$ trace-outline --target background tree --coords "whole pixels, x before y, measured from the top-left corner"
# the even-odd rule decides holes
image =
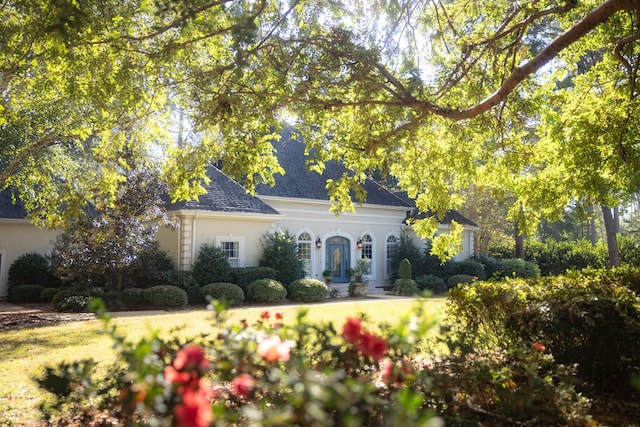
[[[166,214],[163,197],[167,194],[167,185],[161,180],[157,171],[134,163],[128,152],[123,152],[120,162],[117,167],[122,169],[119,175],[115,194],[110,194],[97,191],[89,201],[89,207],[70,220],[65,230],[56,240],[53,255],[58,265],[59,274],[74,284],[96,286],[109,286],[116,290],[122,290],[125,279],[125,270],[146,250],[153,248],[157,231],[162,226],[172,226],[173,222]],[[96,162],[91,169],[98,168],[100,164]]]

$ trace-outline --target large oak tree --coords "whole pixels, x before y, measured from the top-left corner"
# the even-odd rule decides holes
[[[349,194],[373,168],[393,175],[420,207],[440,214],[463,203],[462,190],[471,183],[490,187],[514,197],[512,216],[526,233],[541,212],[550,217],[561,212],[570,197],[591,199],[605,206],[613,206],[637,189],[635,101],[636,95],[639,0],[513,2],[504,0],[466,1],[342,1],[338,0],[152,1],[28,0],[0,5],[0,185],[17,187],[34,209],[46,205],[45,213],[69,205],[42,201],[36,194],[66,194],[77,189],[72,179],[55,179],[57,170],[73,169],[68,150],[92,150],[94,155],[112,157],[126,141],[136,140],[142,155],[154,155],[161,159],[175,198],[191,197],[201,191],[199,184],[210,158],[224,155],[226,168],[250,189],[279,171],[270,140],[287,114],[295,115],[299,131],[315,155],[314,169],[330,158],[342,161],[352,172],[327,186],[337,211],[353,208]],[[166,130],[176,107],[185,113],[197,138],[176,147]],[[96,191],[111,191],[118,171],[104,172]],[[426,236],[435,230],[436,218],[415,226]],[[589,57],[589,67],[577,67]],[[59,213],[45,218],[65,218]]]

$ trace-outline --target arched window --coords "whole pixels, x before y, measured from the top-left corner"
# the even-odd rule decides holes
[[[311,253],[312,239],[309,233],[303,232],[298,235],[297,241],[298,253],[299,258],[303,261],[303,268],[307,277],[311,277]]]
[[[360,259],[366,259],[373,260],[373,240],[369,234],[365,234],[360,238],[361,246],[361,252]]]
[[[397,253],[400,245],[400,240],[398,236],[394,235],[389,235],[386,241],[386,277],[389,278],[391,277],[392,267],[392,261],[394,257]]]

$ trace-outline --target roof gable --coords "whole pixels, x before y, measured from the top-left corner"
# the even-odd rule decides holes
[[[453,221],[459,224],[474,227],[478,227],[478,225],[473,221],[469,219],[464,216],[459,212],[455,210],[448,210],[443,218],[439,219],[440,224],[449,224]],[[404,200],[412,206],[413,210],[409,218],[414,219],[422,219],[430,217],[434,215],[432,212],[419,212],[415,206],[415,201],[408,196],[406,192],[396,192],[395,194]]]
[[[209,166],[207,172],[210,182],[205,185],[206,193],[202,195],[196,200],[171,204],[168,208],[172,210],[184,209],[189,210],[200,210],[216,212],[229,212],[263,214],[279,214],[276,210],[258,198],[247,193],[242,186],[214,166]]]
[[[259,196],[271,196],[301,199],[329,200],[326,187],[327,180],[331,179],[336,180],[340,178],[346,170],[343,165],[334,161],[326,162],[323,174],[308,170],[306,163],[309,157],[305,155],[305,144],[293,138],[291,129],[284,129],[280,141],[274,143],[277,158],[286,174],[274,176],[275,183],[273,187],[263,184],[257,186],[256,191]],[[366,195],[365,203],[369,204],[378,205],[404,207],[409,207],[406,202],[398,197],[378,183],[371,179],[366,179],[363,185]]]

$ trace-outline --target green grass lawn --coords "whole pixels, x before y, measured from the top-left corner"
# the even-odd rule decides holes
[[[65,324],[57,326],[12,331],[0,332],[0,426],[31,425],[38,419],[37,406],[43,395],[32,380],[48,366],[54,366],[63,361],[68,362],[90,358],[105,364],[115,359],[111,338],[105,333],[102,321],[92,320]],[[181,327],[179,334],[188,337],[215,330],[211,312],[202,309],[176,312],[131,313],[114,317],[113,322],[121,333],[131,340],[141,338],[153,330],[158,330],[162,334],[175,334],[175,328]],[[364,313],[372,323],[395,322],[401,316],[411,311],[417,301],[404,299],[369,299],[331,302],[303,306],[309,309],[308,320],[312,322],[324,322],[333,321],[339,326],[347,317]],[[228,310],[229,322],[238,322],[244,318],[252,324],[264,310],[283,312],[285,321],[294,321],[300,306],[289,306],[265,307],[242,307]],[[438,317],[442,315],[446,298],[430,298],[423,300],[425,311]]]

